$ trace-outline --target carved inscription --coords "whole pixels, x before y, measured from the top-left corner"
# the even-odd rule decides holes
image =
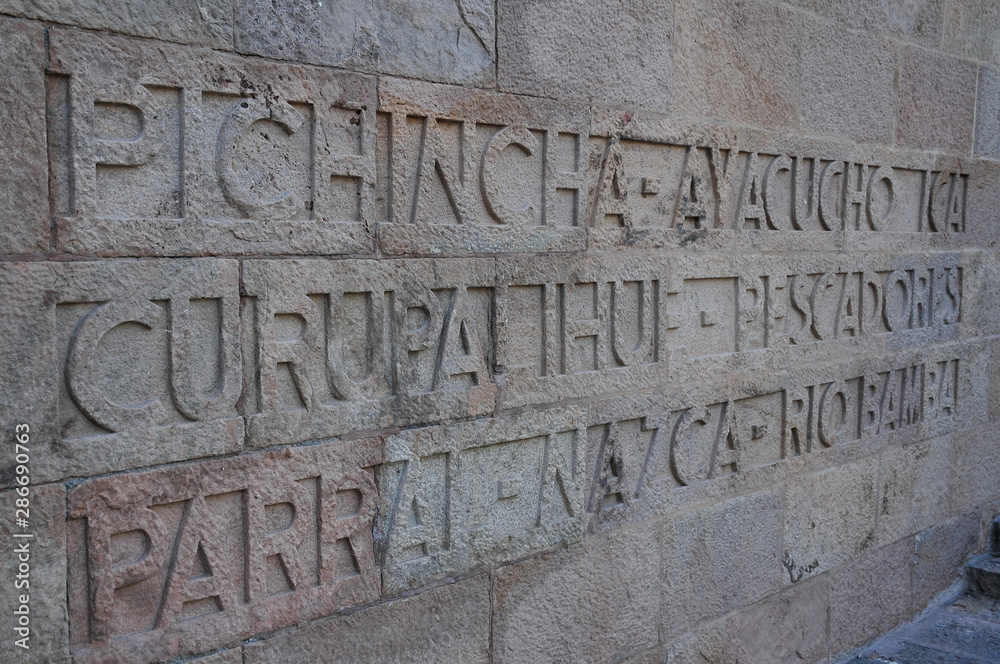
[[[259,446],[321,438],[360,429],[372,429],[493,413],[496,389],[492,377],[493,262],[486,259],[427,259],[402,261],[252,261],[244,264],[245,315],[243,322],[254,348],[246,354],[257,369],[248,402],[250,443]]]
[[[380,461],[379,440],[371,439],[319,445],[88,481],[69,492],[69,576],[71,639],[75,662],[161,661],[180,654],[195,653],[378,598],[379,580],[373,557],[372,524],[378,494],[370,468]]]
[[[872,369],[832,380],[827,369],[810,371],[817,378],[804,381],[787,376],[764,380],[738,389],[744,396],[718,400],[718,388],[612,400],[593,405],[588,416],[588,434],[591,462],[587,510],[597,514],[597,529],[682,505],[683,489],[842,445],[873,440],[896,433],[914,439],[953,428],[958,419],[960,374],[965,359],[940,353],[924,361],[916,357],[868,362]]]
[[[518,259],[502,259],[498,267],[502,309],[499,313],[498,363],[507,371],[508,390],[503,397],[507,406],[650,387],[663,383],[667,364],[664,342],[663,296],[668,282],[667,261],[645,258],[619,259],[551,259],[541,263]]]
[[[101,38],[56,29],[51,36],[50,114],[64,114],[66,136],[53,137],[54,215],[59,218],[58,242],[62,250],[105,254],[158,255],[221,253],[346,253],[372,250],[369,226],[374,212],[374,82],[362,76],[291,65],[267,65],[214,52],[161,46],[153,47],[114,37]]]
[[[379,183],[386,224],[379,229],[382,248],[389,253],[435,253],[461,251],[522,251],[581,250],[585,248],[584,218],[587,176],[584,149],[588,116],[583,109],[571,109],[547,100],[528,100],[505,95],[389,79],[380,86],[380,131]]]
[[[582,458],[582,410],[561,409],[465,424],[411,430],[388,437],[385,445],[386,457],[380,476],[379,536],[383,559],[383,582],[388,592],[398,592],[450,574],[513,559],[556,544],[578,540],[582,533],[585,476]]]

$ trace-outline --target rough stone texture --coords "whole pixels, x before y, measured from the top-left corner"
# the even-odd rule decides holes
[[[2,651],[12,658],[8,661],[30,664],[68,663],[70,659],[66,595],[66,535],[65,531],[66,493],[62,485],[35,485],[29,487],[28,528],[17,527],[15,520],[16,501],[24,498],[12,490],[0,492],[0,507],[5,517],[0,522],[3,556],[12,563],[4,568],[7,590],[0,605],[0,625],[5,639]],[[21,594],[28,597],[29,630],[26,650],[15,645],[15,641],[24,638],[25,634],[17,632]],[[17,566],[26,561],[29,570],[21,571]],[[19,534],[31,534],[32,538],[15,538]],[[13,424],[10,436],[4,438],[13,441]]]
[[[950,506],[952,513],[957,514],[1000,498],[1000,488],[997,484],[996,478],[1000,472],[1000,441],[995,434],[993,428],[987,425],[954,437],[953,443],[953,457],[949,473],[949,484],[952,488]]]
[[[827,629],[829,610],[829,578],[825,576],[801,583],[786,589],[776,596],[736,614],[727,624],[726,662],[734,664],[795,664],[822,660],[827,654]]]
[[[920,531],[948,516],[948,501],[949,493],[948,474],[951,439],[941,437],[886,449],[881,455],[880,482],[878,501],[878,523],[877,544],[884,546]]]
[[[977,96],[975,137],[974,151],[976,156],[984,157],[992,159],[1000,159],[1000,72],[997,68],[983,65],[979,69]]]
[[[1000,64],[1000,7],[989,0],[949,0],[945,20],[943,43],[944,50],[966,57]]]
[[[913,605],[915,609],[926,605],[938,594],[962,578],[962,566],[968,557],[980,550],[980,525],[978,515],[973,512],[938,524],[916,535],[916,545],[913,570]]]
[[[362,0],[357,2],[273,3],[262,0],[234,3],[236,50],[242,53],[407,76],[454,83],[488,85],[493,82],[495,55],[494,0],[421,0],[417,3],[400,0]]]
[[[786,574],[785,583],[790,584],[847,563],[875,549],[876,480],[878,472],[877,464],[860,461],[809,476],[788,485],[785,497],[785,519],[783,563]]]
[[[379,591],[371,528],[378,496],[371,468],[381,462],[380,439],[362,439],[176,466],[143,473],[111,476],[85,482],[69,492],[67,551],[70,625],[74,662],[154,661],[235,644],[244,638],[377,599]]]
[[[2,361],[10,385],[0,398],[0,414],[6,422],[26,421],[32,426],[36,455],[31,474],[36,481],[88,475],[231,452],[242,445],[244,427],[235,410],[242,383],[239,339],[238,266],[234,261],[203,259],[195,261],[35,262],[0,264],[0,284],[3,334]],[[10,487],[13,456],[0,461],[6,470],[2,483]]]
[[[244,664],[243,654],[241,649],[228,649],[205,656],[189,660],[195,664]]]
[[[976,82],[978,71],[975,64],[955,57],[927,52],[920,48],[901,46],[898,81],[897,142],[901,146],[960,154],[969,154],[972,145]]]
[[[671,60],[674,6],[672,2],[659,0],[612,4],[566,0],[535,2],[528,0],[499,2],[497,34],[499,53],[497,67],[499,87],[506,91],[542,96],[585,99],[616,104],[629,104],[641,107],[665,109],[672,106]]]
[[[46,92],[43,72],[46,64],[44,32],[37,24],[3,18],[0,22],[0,60],[4,84],[0,92],[0,134],[3,138],[0,147],[0,254],[36,254],[48,251],[50,234],[47,206],[48,193],[45,150],[45,106]]]
[[[781,496],[779,491],[766,491],[724,502],[712,507],[687,513],[664,524],[662,577],[663,589],[663,632],[668,635],[677,634],[698,621],[720,615],[734,608],[752,603],[781,589]],[[744,555],[748,551],[755,551],[753,556]]]
[[[489,576],[481,575],[427,591],[418,595],[381,604],[347,616],[320,621],[284,632],[245,647],[245,663],[249,664],[333,662],[343,663],[368,662],[455,662],[484,663],[489,661],[490,597]]]
[[[147,2],[143,0],[123,0],[116,2],[101,0],[3,0],[0,4],[0,12],[82,27],[162,40],[199,45],[225,50],[233,50],[232,6],[230,0],[168,0],[164,2]]]
[[[836,20],[852,27],[889,35],[936,48],[941,41],[946,5],[955,4],[945,0],[888,0],[881,2],[869,2],[865,0],[786,0],[791,4]]]
[[[716,118],[736,123],[775,128],[793,128],[799,126],[799,111],[802,94],[802,18],[787,9],[757,0],[741,3],[734,0],[678,0],[675,4],[675,28],[673,46],[673,95],[670,110],[677,115]]]
[[[897,61],[896,49],[892,41],[869,34],[829,30],[829,26],[819,25],[811,27],[804,39],[802,70],[802,98],[800,113],[802,129],[810,133],[833,134],[861,142],[892,143],[895,126],[895,96],[894,83]]]
[[[578,661],[608,661],[650,648],[657,642],[659,603],[659,534],[651,528],[640,528],[589,541],[586,547],[576,547],[502,568],[495,573],[493,592],[493,654],[495,662]]]
[[[868,556],[832,572],[830,596],[830,651],[836,653],[861,645],[875,636],[887,631],[912,615],[911,594],[911,564],[914,548],[914,539],[908,538],[896,543],[870,552]]]

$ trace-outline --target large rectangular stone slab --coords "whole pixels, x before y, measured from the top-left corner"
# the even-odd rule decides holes
[[[913,579],[913,606],[915,610],[927,605],[939,593],[963,578],[963,565],[969,557],[980,551],[980,521],[978,513],[972,512],[946,521],[942,521],[916,535],[914,559],[912,571]]]
[[[537,551],[581,539],[584,521],[583,412],[578,407],[525,413],[520,415],[459,424],[407,430],[386,438],[380,479],[379,521],[376,530],[382,557],[382,580],[387,593],[397,593],[441,577],[459,575],[470,570],[516,559]]]
[[[604,258],[514,257],[498,259],[497,363],[506,371],[506,386],[502,391],[502,405],[509,407],[653,387],[666,381],[667,356],[662,343],[665,326],[663,303],[670,272],[667,261],[656,257],[630,257]]]
[[[3,539],[3,563],[0,568],[7,590],[0,604],[0,626],[5,636],[3,651],[10,657],[9,661],[28,664],[61,664],[70,662],[66,593],[66,492],[64,486],[34,484],[0,492],[0,504],[4,517],[0,522],[0,535]],[[32,468],[33,446],[29,429],[27,453],[14,448],[14,424],[4,441],[12,457],[17,453],[28,455],[28,469]],[[23,519],[28,523],[20,526],[15,519]]]
[[[480,575],[415,595],[378,605],[347,616],[322,621],[245,646],[245,664],[270,664],[274,662],[293,664],[310,664],[317,662],[352,664],[363,662],[487,663],[489,655],[491,617],[489,575]]]
[[[32,428],[37,454],[32,470],[36,481],[88,475],[230,452],[242,445],[244,426],[235,409],[241,392],[241,364],[239,332],[239,268],[236,261],[214,259],[148,261],[3,263],[0,267],[1,336],[6,340],[0,353],[0,364],[4,371],[0,416],[6,422],[26,422]]]
[[[492,87],[495,73],[495,0],[406,0],[367,0],[363,2],[291,4],[274,3],[263,0],[234,3],[235,43],[238,52],[366,71],[373,71],[435,81]]]
[[[971,153],[976,101],[975,96],[978,68],[975,63],[948,55],[928,51],[914,47],[900,47],[900,62],[898,84],[897,143],[902,146],[926,150],[936,150],[954,154],[967,155]]]
[[[359,439],[221,459],[90,480],[73,488],[68,495],[67,553],[69,574],[70,636],[74,662],[154,662],[234,644],[250,636],[321,616],[377,599],[379,591],[371,528],[378,496],[372,469],[381,459],[379,439]]]
[[[714,618],[738,607],[756,602],[780,590],[782,586],[781,544],[782,540],[782,498],[780,490],[772,489],[739,497],[708,507],[688,512],[663,523],[663,545],[662,576],[663,602],[661,611],[662,627],[664,635],[676,635],[705,619]]]
[[[497,33],[499,51],[497,68],[498,86],[505,91],[548,97],[588,99],[617,104],[632,104],[642,107],[668,109],[672,102],[672,65],[673,3],[662,0],[645,0],[625,4],[581,3],[568,0],[540,3],[525,0],[499,1]]]
[[[0,5],[0,12],[80,27],[121,33],[171,42],[187,43],[224,50],[233,50],[233,24],[232,9],[228,0],[172,0],[168,2],[145,2],[141,0],[122,0],[114,2],[99,0],[4,0]]]
[[[292,260],[246,261],[243,266],[245,360],[248,380],[243,411],[247,414],[249,443],[256,447],[329,437],[357,430],[370,430],[491,414],[495,408],[493,311],[494,262],[490,259],[424,259],[420,260]]]
[[[552,661],[617,661],[652,648],[658,641],[660,537],[656,528],[643,527],[607,536],[585,540],[584,544],[546,556],[531,559],[501,568],[493,574],[493,661],[500,663]]]
[[[931,47],[938,47],[941,42],[947,0],[890,0],[886,2],[872,3],[865,0],[791,0],[789,4],[812,11],[848,26],[915,42]],[[832,29],[828,22],[816,22],[831,33],[840,33],[842,29]]]
[[[1000,8],[990,0],[949,0],[945,17],[943,41],[942,46],[944,50],[966,57],[992,63],[1000,63]]]
[[[379,122],[380,144],[378,162],[380,211],[379,242],[382,251],[389,254],[454,254],[526,251],[583,251],[586,247],[587,168],[585,148],[589,124],[589,110],[583,105],[572,106],[545,100],[384,77],[379,84]]]
[[[69,113],[50,140],[52,148],[53,215],[58,219],[57,246],[65,252],[93,255],[320,254],[371,253],[374,204],[375,82],[361,75],[300,66],[268,63],[202,49],[151,43],[66,30],[50,32],[49,114]]]
[[[39,25],[26,21],[5,19],[0,19],[0,68],[5,83],[0,92],[0,136],[4,137],[0,145],[0,254],[32,254],[48,251],[51,232],[47,204],[48,190],[45,146],[46,127],[44,114],[46,94],[44,75],[46,63],[44,30]]]

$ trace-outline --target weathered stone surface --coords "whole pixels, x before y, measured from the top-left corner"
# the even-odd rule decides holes
[[[941,40],[947,0],[890,0],[874,3],[863,0],[788,0],[790,4],[812,11],[853,27],[901,38],[936,48]],[[831,27],[824,22],[824,26],[828,31]]]
[[[245,359],[249,381],[243,408],[248,417],[249,444],[259,446],[298,442],[346,433],[490,414],[495,410],[494,359],[494,261],[487,259],[370,260],[284,260],[244,262],[243,269]]]
[[[191,660],[194,664],[243,664],[243,654],[241,648],[224,650]]]
[[[673,95],[669,111],[680,116],[718,118],[738,124],[777,128],[795,128],[799,126],[799,107],[803,95],[801,67],[803,18],[785,8],[756,0],[737,2],[733,0],[678,0],[675,4],[675,29],[673,39]]]
[[[783,564],[786,573],[785,584],[791,584],[818,574],[837,566],[846,564],[875,548],[875,525],[877,464],[860,461],[807,476],[799,480],[788,484],[785,497],[785,522]]]
[[[786,589],[774,597],[735,614],[727,623],[726,663],[734,664],[796,664],[823,660],[827,653],[827,629],[829,610],[829,577],[822,576]]]
[[[659,535],[655,529],[643,527],[587,540],[586,545],[517,563],[494,572],[493,601],[493,659],[497,662],[577,661],[609,661],[651,648],[657,643],[659,604]]]
[[[667,359],[663,341],[666,328],[663,309],[653,303],[663,301],[669,276],[668,264],[664,259],[631,257],[608,259],[548,257],[541,259],[515,257],[498,259],[497,363],[505,372],[506,387],[500,394],[504,408],[652,387],[664,382]]]
[[[47,205],[48,192],[45,147],[46,128],[44,111],[46,95],[44,73],[46,63],[44,33],[37,24],[0,18],[0,60],[4,84],[0,91],[0,136],[4,137],[0,145],[0,254],[31,254],[45,252],[49,249],[50,232]]]
[[[962,578],[962,567],[968,557],[979,550],[980,525],[978,515],[973,512],[937,524],[917,534],[916,539],[913,569],[913,604],[914,610],[927,605],[937,594]]]
[[[945,17],[945,26],[942,46],[946,50],[966,57],[1000,64],[1000,7],[989,0],[949,0]]]
[[[54,29],[50,34],[49,101],[51,114],[68,105],[68,119],[54,135],[52,215],[58,218],[57,245],[63,251],[114,256],[234,254],[322,254],[371,253],[374,203],[375,85],[372,79],[356,74],[292,65],[273,64],[211,51]]]
[[[781,551],[782,519],[782,498],[779,490],[769,490],[737,498],[706,508],[686,513],[664,523],[662,578],[663,596],[662,617],[664,634],[671,635],[679,633],[700,620],[715,617],[740,606],[753,603],[779,590],[782,584]]]
[[[911,564],[914,548],[914,539],[908,538],[896,543],[870,552],[866,557],[831,572],[830,613],[830,652],[841,652],[860,645],[902,622],[912,614],[911,595]]]
[[[1000,470],[1000,439],[995,434],[995,427],[987,425],[969,430],[954,436],[952,441],[953,453],[948,479],[951,490],[950,510],[954,514],[962,513],[980,505],[997,500],[1000,496],[1000,488],[997,484],[996,479]]]
[[[897,142],[901,146],[966,155],[971,152],[974,125],[976,80],[978,72],[975,64],[955,57],[929,52],[915,47],[901,46],[898,85]]]
[[[455,662],[484,663],[489,661],[490,601],[489,576],[481,575],[411,596],[372,607],[347,616],[321,621],[245,646],[245,664],[335,662],[349,664],[360,662]]]
[[[1000,159],[1000,72],[997,68],[983,65],[979,67],[977,94],[976,118],[974,152],[976,156],[984,157],[992,159]]]
[[[0,602],[0,628],[4,635],[3,652],[14,662],[29,664],[45,664],[68,663],[70,659],[66,596],[65,517],[66,511],[66,491],[62,485],[33,485],[28,488],[28,496],[22,496],[14,490],[0,491],[0,507],[4,516],[0,521],[0,536],[4,543],[2,548],[4,581],[7,591]],[[13,424],[4,442],[10,441],[10,456],[14,456]],[[29,525],[23,528],[16,525],[15,518],[25,518]],[[32,465],[30,459],[33,455],[29,432],[29,470]],[[16,501],[27,498],[27,508],[20,507]],[[27,626],[22,626],[21,616],[26,616]],[[17,642],[26,638],[23,649]],[[23,595],[28,599],[26,603],[21,601]]]
[[[891,144],[893,140],[895,103],[894,81],[897,63],[896,47],[890,40],[863,33],[830,30],[828,24],[809,25],[804,40],[802,71],[802,99],[800,109],[802,129],[807,132],[842,136],[861,142]]]
[[[380,439],[361,439],[344,443],[329,443],[176,466],[144,473],[117,475],[85,482],[70,491],[67,545],[70,631],[74,662],[156,661],[238,643],[241,639],[377,599],[379,591],[371,528],[378,496],[371,468],[380,462]]]
[[[580,251],[586,248],[587,167],[585,151],[590,117],[585,107],[469,89],[382,78],[379,89],[379,244],[386,254],[445,254],[553,251]]]
[[[114,2],[99,0],[4,0],[0,5],[0,12],[82,27],[174,42],[186,43],[232,51],[233,43],[232,9],[229,0],[170,0],[166,2],[146,2],[142,0],[121,0]]]
[[[162,260],[156,261],[3,263],[0,268],[3,315],[0,322],[5,387],[0,398],[0,416],[5,422],[26,421],[32,428],[37,455],[31,471],[35,481],[94,474],[234,451],[242,445],[244,424],[235,411],[242,384],[239,338],[238,264],[232,260],[202,259],[193,261]],[[8,470],[14,462],[9,457],[1,462]]]
[[[365,0],[361,2],[337,3],[277,4],[259,0],[234,3],[236,49],[242,53],[407,76],[445,82],[491,86],[494,79],[495,45],[495,17],[494,0],[421,0],[415,3],[398,0]]]
[[[878,522],[877,545],[883,546],[907,537],[932,525],[948,516],[948,469],[950,465],[950,437],[940,437],[886,449],[881,456],[878,501]]]
[[[705,622],[699,627],[676,638],[664,648],[665,658],[661,663],[670,664],[724,664],[727,644],[726,618]]]
[[[581,458],[584,445],[582,410],[567,408],[463,424],[409,430],[387,437],[380,479],[379,521],[376,530],[381,551],[383,584],[386,591],[394,594],[437,578],[514,559],[542,549],[580,540],[583,530],[585,477]]]
[[[558,0],[542,3],[525,0],[502,1],[498,5],[497,41],[499,50],[497,67],[498,85],[503,90],[525,94],[594,100],[607,103],[636,105],[640,107],[666,109],[673,105],[671,62],[674,5],[671,1],[655,0],[615,4],[575,2],[571,0]]]

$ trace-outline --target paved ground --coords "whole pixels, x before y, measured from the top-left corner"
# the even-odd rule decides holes
[[[951,602],[928,610],[914,621],[901,627],[861,650],[857,656],[845,664],[872,664],[876,662],[887,664],[1000,664],[1000,600],[960,595]]]

